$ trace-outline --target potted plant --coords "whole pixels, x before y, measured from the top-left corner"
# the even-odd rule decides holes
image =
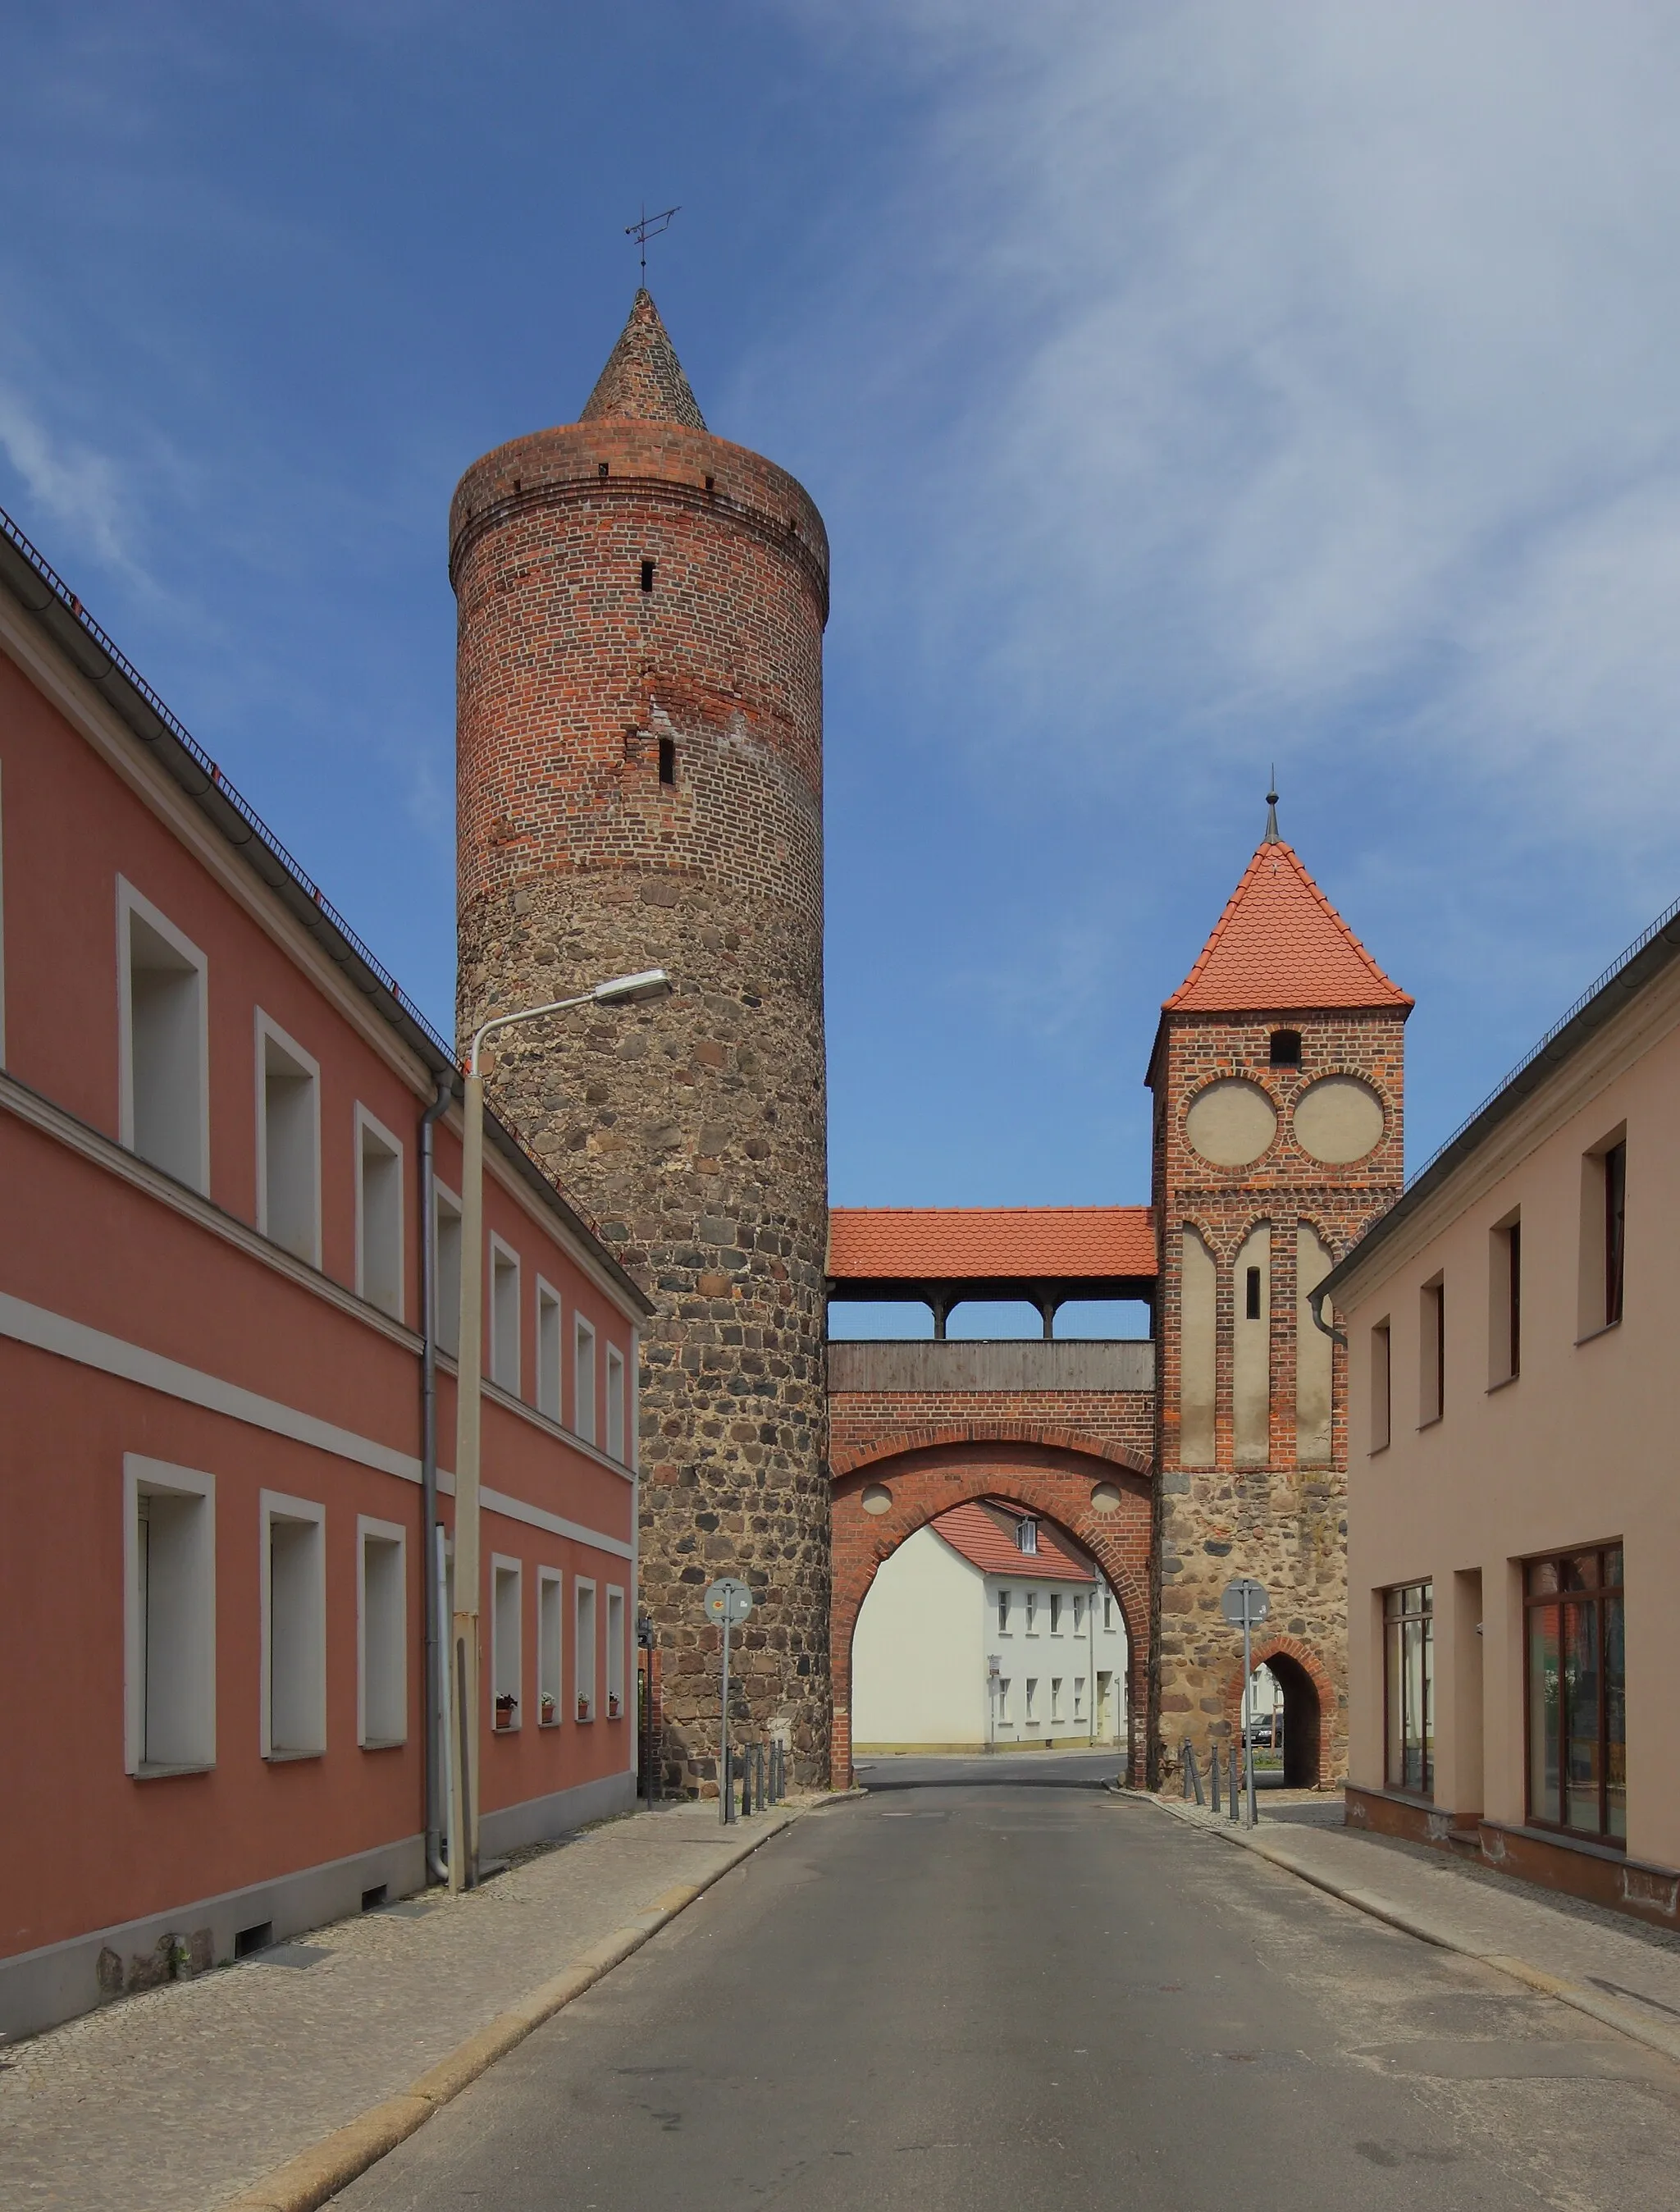
[[[518,1700],[512,1692],[498,1694],[494,1702],[494,1726],[499,1730],[511,1729],[513,1725],[513,1717]]]
[[[619,1717],[621,1713],[621,1700],[617,1693],[609,1693],[609,1711],[610,1717]]]
[[[590,1720],[590,1700],[587,1696],[580,1693],[577,1699],[577,1717],[581,1722]]]
[[[540,1698],[540,1721],[543,1725],[552,1725],[557,1717],[556,1700],[553,1692],[543,1692]]]

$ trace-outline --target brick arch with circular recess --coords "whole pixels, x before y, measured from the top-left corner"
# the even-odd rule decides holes
[[[1141,1783],[1146,1751],[1145,1713],[1152,1627],[1150,1561],[1152,1486],[1146,1459],[1122,1446],[1069,1431],[1004,1422],[991,1429],[973,1425],[881,1438],[868,1450],[846,1454],[834,1466],[832,1526],[833,1591],[830,1618],[834,1788],[851,1785],[851,1675],[852,1637],[858,1617],[880,1565],[911,1534],[944,1511],[973,1499],[997,1497],[1058,1524],[1097,1560],[1120,1605],[1128,1636],[1128,1778]],[[882,1490],[889,1495],[883,1510],[866,1510],[864,1496]]]
[[[1295,1768],[1294,1786],[1317,1787],[1332,1771],[1339,1699],[1335,1683],[1316,1650],[1291,1634],[1262,1632],[1252,1644],[1252,1666],[1281,1660],[1283,1666],[1274,1668],[1285,1695],[1286,1780]],[[1234,1739],[1240,1723],[1243,1673],[1240,1660],[1228,1672],[1222,1693],[1227,1726]],[[1310,1760],[1303,1757],[1295,1735],[1301,1707],[1297,1681],[1291,1677],[1305,1678],[1300,1684],[1316,1703]]]

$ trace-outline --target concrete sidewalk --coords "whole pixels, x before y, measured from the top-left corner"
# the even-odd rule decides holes
[[[0,2203],[58,2212],[209,2212],[231,2203],[300,2209],[322,2201],[541,2021],[628,1954],[719,1876],[818,1800],[791,1802],[724,1830],[714,1802],[629,1814],[531,1855],[476,1892],[455,1899],[440,1892],[334,1924],[236,1965],[124,2001],[0,2052]]]
[[[1153,1801],[1172,1816],[1246,1849],[1380,1919],[1433,1944],[1477,1960],[1680,2062],[1680,1936],[1576,1899],[1555,1895],[1440,1850],[1344,1826],[1335,1800],[1263,1808],[1252,1832],[1170,1797]]]

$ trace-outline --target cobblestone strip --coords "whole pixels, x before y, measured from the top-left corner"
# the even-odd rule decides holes
[[[234,1966],[127,1999],[0,2053],[0,2202],[53,2212],[299,2212],[322,2204],[537,2027],[592,1984],[809,1806],[797,1802],[723,1832],[713,1804],[625,1817],[528,1857],[480,1889],[452,1900],[437,1892],[315,1931]]]
[[[1598,1925],[1598,1907],[1572,1913],[1537,1895],[1448,1892],[1446,1910],[1440,1897],[1418,1893],[1434,1880],[1475,1884],[1477,1875],[1443,1857],[1438,1868],[1419,1869],[1404,1858],[1391,1866],[1386,1850],[1373,1862],[1371,1839],[1321,1827],[1290,1836],[1266,1822],[1250,1831],[1199,1808],[1152,1796],[1150,1801],[1181,1823],[1212,1832],[1373,1917],[1423,1942],[1472,1959],[1680,2063],[1680,1959],[1662,1935]],[[1565,1954],[1574,1973],[1551,1972],[1507,1947],[1513,1938],[1529,1948]],[[1662,1997],[1646,1994],[1653,1983],[1664,1987]],[[1589,1964],[1604,1970],[1589,1977],[1582,1972]],[[1647,1990],[1631,1986],[1623,1976],[1645,1984]],[[1509,1884],[1511,1877],[1491,1875],[1484,1879]]]

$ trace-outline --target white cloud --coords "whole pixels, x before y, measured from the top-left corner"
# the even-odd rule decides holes
[[[120,472],[111,458],[78,443],[53,437],[21,398],[0,386],[0,448],[25,486],[35,507],[74,532],[79,542],[113,568],[126,570],[130,565],[121,519],[123,502]]]
[[[807,358],[779,387],[828,409],[840,531],[870,540],[870,620],[917,623],[929,666],[960,661],[979,711],[956,718],[986,750],[1053,779],[1058,758],[1085,775],[1120,726],[1127,753],[1296,757],[1402,736],[1471,788],[1506,779],[1505,802],[1611,836],[1670,839],[1680,818],[1680,271],[1671,232],[1680,194],[1680,15],[1612,0],[1590,9],[1516,0],[1172,6],[900,0],[854,9],[843,33],[807,9],[813,33],[845,41],[836,63],[907,71],[925,104],[926,133]],[[899,422],[890,518],[847,506],[847,449],[869,422]]]

